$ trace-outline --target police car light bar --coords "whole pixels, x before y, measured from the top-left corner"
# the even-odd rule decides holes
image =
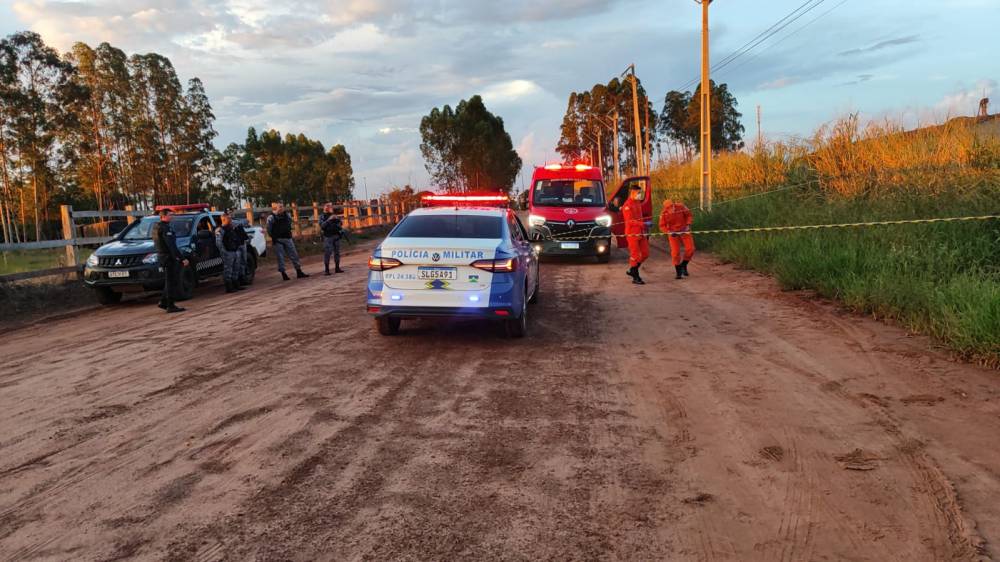
[[[458,206],[462,205],[473,206],[497,206],[502,207],[509,204],[509,196],[501,194],[445,194],[443,195],[426,195],[421,198],[424,205],[433,206]]]
[[[158,212],[165,209],[173,212],[196,211],[210,210],[211,205],[207,204],[187,204],[185,205],[159,205],[155,206],[154,211]]]
[[[505,202],[509,201],[509,197],[505,195],[424,195],[422,200],[432,202]]]

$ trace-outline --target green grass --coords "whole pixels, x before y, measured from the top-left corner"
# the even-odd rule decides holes
[[[61,248],[49,249],[5,252],[0,252],[0,275],[40,270],[67,266],[65,249]],[[92,252],[93,248],[78,248],[77,252],[79,263],[83,264]]]
[[[723,259],[773,275],[787,290],[812,289],[824,296],[842,301],[851,309],[881,318],[893,319],[913,331],[931,335],[965,357],[1000,366],[1000,220],[980,222],[900,225],[814,231],[706,235],[698,236],[699,248],[711,251]],[[829,197],[817,190],[795,190],[717,206],[713,214],[695,213],[695,230],[760,226],[797,225],[973,215],[1000,214],[1000,187],[979,185],[974,191],[960,191],[939,197],[921,197],[912,193],[879,200]]]

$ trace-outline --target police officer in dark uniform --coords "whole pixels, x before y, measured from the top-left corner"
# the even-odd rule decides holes
[[[188,266],[188,260],[184,259],[177,248],[175,235],[170,227],[171,213],[170,209],[160,209],[159,214],[161,220],[152,226],[152,237],[158,261],[164,272],[164,285],[159,306],[168,313],[182,312],[186,309],[175,306],[174,300],[180,280],[181,268]]]
[[[238,283],[239,272],[238,267],[239,258],[238,254],[240,246],[243,242],[236,229],[229,214],[225,213],[221,217],[221,225],[216,232],[216,243],[223,261],[223,277],[227,294],[244,289]]]
[[[292,219],[288,214],[283,204],[275,201],[272,205],[272,214],[266,218],[266,230],[271,237],[277,260],[278,270],[285,281],[290,279],[285,270],[285,255],[290,258],[295,269],[297,278],[305,278],[310,276],[303,272],[298,254],[294,243],[292,229]]]
[[[335,265],[335,273],[343,273],[344,271],[340,266],[341,252],[341,240],[347,237],[347,233],[343,228],[341,218],[334,211],[334,207],[332,203],[326,203],[324,206],[324,212],[320,215],[319,224],[324,242],[324,259],[325,275],[330,276],[330,257],[333,256]]]
[[[242,224],[237,223],[234,227],[240,239],[240,246],[237,252],[237,279],[236,283],[238,288],[249,285],[247,255],[247,244],[250,240],[250,237]]]

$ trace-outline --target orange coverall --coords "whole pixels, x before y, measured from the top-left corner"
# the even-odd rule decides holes
[[[694,255],[695,249],[692,233],[686,232],[693,222],[693,216],[690,210],[682,203],[677,203],[667,200],[664,205],[659,222],[661,232],[678,234],[668,236],[673,264],[678,267],[683,261],[690,261]],[[684,254],[683,260],[680,251],[683,244]]]
[[[649,245],[645,224],[646,217],[643,216],[642,202],[629,197],[627,202],[621,208],[625,222],[624,231],[627,236],[627,240],[630,256],[630,267],[637,267],[647,260],[650,254]]]

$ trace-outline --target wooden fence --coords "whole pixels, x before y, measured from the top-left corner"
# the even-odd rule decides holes
[[[77,211],[68,205],[62,205],[61,212],[63,238],[56,240],[0,244],[0,251],[16,251],[64,248],[66,267],[62,267],[0,276],[0,282],[16,281],[53,275],[77,273],[82,272],[78,248],[104,244],[114,238],[110,236],[79,236],[80,230],[87,226],[77,223],[77,219],[124,219],[129,223],[150,213],[136,210],[131,206],[119,211]],[[335,206],[335,211],[341,214],[344,226],[347,230],[356,231],[394,225],[412,209],[404,204],[386,204],[374,205],[348,204]],[[315,202],[305,207],[294,203],[288,207],[293,219],[293,234],[297,239],[306,236],[318,236],[320,232],[319,222],[322,206]],[[230,214],[238,218],[245,218],[250,225],[258,224],[262,226],[267,215],[271,214],[271,207],[247,207],[231,210]]]

